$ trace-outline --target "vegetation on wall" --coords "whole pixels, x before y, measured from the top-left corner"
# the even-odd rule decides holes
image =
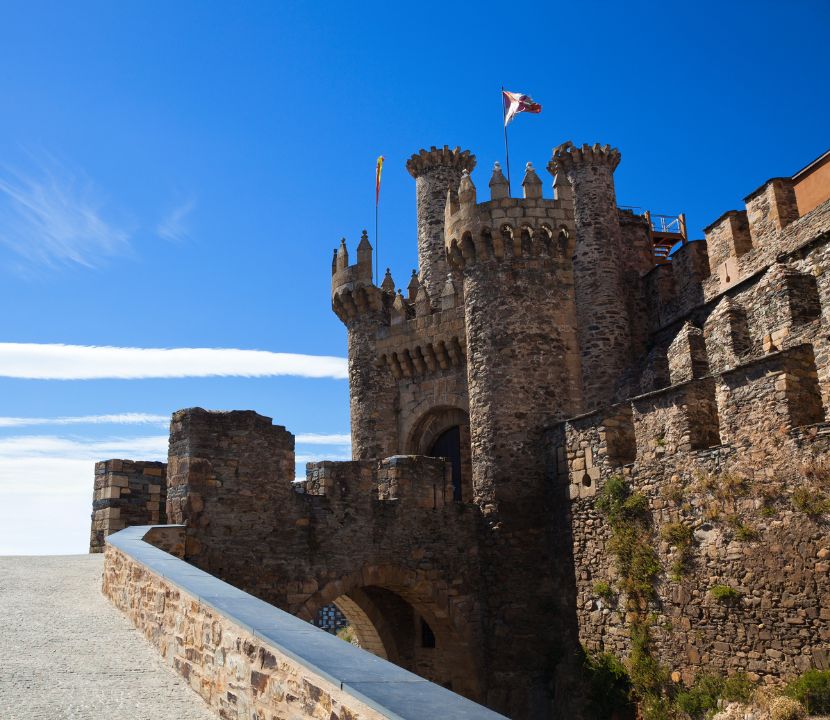
[[[785,691],[786,695],[800,702],[811,715],[830,714],[830,671],[809,670],[788,685]]]
[[[644,720],[655,720],[665,716],[665,707],[668,701],[665,691],[668,675],[651,653],[651,640],[649,632],[648,603],[656,597],[654,584],[661,568],[659,560],[653,547],[651,515],[647,498],[640,493],[632,492],[623,477],[615,476],[606,481],[595,506],[604,516],[611,531],[608,547],[614,558],[621,581],[621,589],[626,593],[628,616],[635,618],[630,621],[631,651],[626,665],[632,693],[639,701]]]

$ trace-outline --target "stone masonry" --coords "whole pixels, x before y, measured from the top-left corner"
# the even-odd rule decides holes
[[[122,460],[109,460],[96,463],[90,546],[90,552],[103,552],[105,548],[105,538],[112,533],[132,525],[161,524],[166,523],[166,464],[157,462]]]
[[[388,269],[380,285],[373,283],[372,248],[364,231],[352,262],[344,239],[332,260],[332,307],[347,329],[353,461],[310,463],[305,482],[293,483],[293,435],[252,411],[179,410],[171,422],[170,454],[160,493],[135,484],[133,470],[98,464],[93,548],[116,523],[148,522],[127,512],[145,492],[144,513],[166,493],[166,522],[186,524],[185,560],[309,622],[323,606],[333,602],[350,621],[363,648],[514,718],[580,717],[574,669],[583,651],[628,655],[632,612],[648,619],[656,658],[686,682],[703,670],[746,673],[770,684],[807,668],[830,666],[830,431],[826,415],[830,392],[830,186],[822,190],[817,162],[792,177],[771,179],[705,229],[706,240],[679,243],[669,257],[657,252],[650,216],[617,208],[613,174],[622,156],[611,146],[562,144],[552,152],[553,198],[545,197],[542,180],[528,163],[520,197],[512,197],[498,163],[489,181],[490,199],[482,201],[472,178],[476,157],[457,148],[422,149],[406,163],[416,185],[419,267],[400,289]],[[652,599],[635,608],[625,596],[597,500],[614,477],[644,496],[659,564]]]

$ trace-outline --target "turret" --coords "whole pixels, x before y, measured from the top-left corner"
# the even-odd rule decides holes
[[[357,250],[357,265],[349,265],[349,253],[344,239],[335,253],[332,278],[332,308],[347,327],[352,447],[353,458],[357,460],[392,455],[397,447],[396,425],[394,413],[396,390],[392,376],[376,363],[377,356],[375,343],[379,331],[389,326],[394,312],[394,283],[388,270],[380,288],[372,283],[372,249],[367,233],[363,231]]]
[[[544,442],[546,429],[579,411],[579,369],[570,263],[571,208],[559,201],[542,198],[542,182],[529,164],[523,182],[524,198],[510,198],[500,167],[495,168],[490,182],[491,200],[477,204],[476,184],[465,169],[458,184],[456,211],[448,208],[445,229],[448,256],[454,276],[446,277],[440,298],[443,307],[453,301],[455,277],[460,280],[464,306],[474,497],[491,532],[485,543],[482,558],[488,592],[488,642],[493,644],[494,663],[490,669],[500,686],[510,686],[510,697],[499,702],[517,716],[533,716],[531,698],[545,693],[538,687],[532,669],[551,640],[545,633],[556,634],[552,623],[541,632],[533,619],[552,603],[555,585],[551,572],[555,564],[546,542],[546,468]],[[534,638],[523,644],[522,654],[514,651],[513,637]],[[519,603],[511,589],[526,588]],[[510,638],[498,630],[510,626]]]
[[[448,269],[444,247],[444,219],[448,190],[457,190],[463,171],[472,171],[476,164],[475,156],[468,151],[457,148],[450,150],[447,145],[440,149],[433,146],[429,151],[422,149],[408,160],[406,166],[416,183],[418,242],[418,259],[420,280],[436,308],[445,283]]]
[[[573,274],[586,411],[610,404],[614,398],[615,388],[630,360],[630,328],[622,279],[621,256],[621,237],[613,178],[613,174],[620,160],[620,151],[607,145],[584,146],[577,148],[568,141],[555,149],[547,169],[556,176],[564,174],[573,193],[574,220],[576,237],[573,260]]]

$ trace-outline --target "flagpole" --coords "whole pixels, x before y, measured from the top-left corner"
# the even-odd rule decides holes
[[[378,225],[378,216],[379,198],[376,198],[375,223],[375,285],[378,285],[379,273],[379,248]]]
[[[511,193],[510,178],[510,173],[509,150],[507,129],[505,105],[504,102],[504,87],[501,85],[501,100],[503,119],[504,136],[506,160],[508,187],[508,197]]]

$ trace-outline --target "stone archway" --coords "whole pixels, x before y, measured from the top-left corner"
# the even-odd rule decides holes
[[[454,469],[454,482],[456,486],[455,501],[472,502],[472,474],[469,417],[468,413],[459,408],[450,406],[440,406],[431,409],[421,415],[412,427],[406,439],[405,452],[418,455],[437,456],[435,452],[440,452],[442,457],[447,457],[452,461],[455,454],[452,450],[442,449],[447,441],[457,443],[458,467]],[[457,427],[457,438],[450,438]]]
[[[479,657],[476,620],[470,613],[474,600],[473,596],[459,595],[459,588],[449,589],[444,582],[427,579],[417,572],[392,566],[369,566],[361,572],[329,583],[311,597],[297,614],[311,619],[323,605],[333,603],[340,609],[352,626],[361,648],[386,659],[425,678],[477,701],[483,700],[478,663]]]

